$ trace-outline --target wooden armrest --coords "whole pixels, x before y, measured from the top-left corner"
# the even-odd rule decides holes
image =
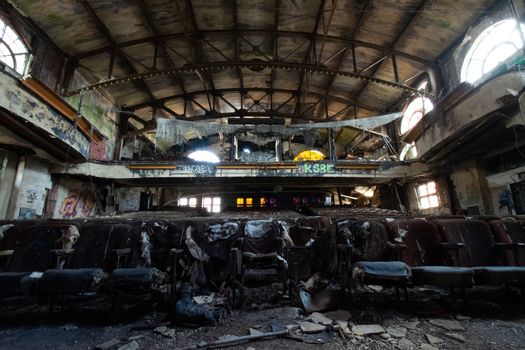
[[[14,255],[15,250],[1,250],[0,253],[0,257],[8,257]]]
[[[51,252],[50,253],[55,255],[57,256],[61,256],[70,255],[74,253],[75,249],[53,249],[49,251]]]
[[[126,255],[131,253],[131,248],[124,248],[120,249],[115,249],[111,251],[117,255]]]
[[[525,248],[525,243],[494,243],[494,245],[496,248],[503,249],[512,249],[521,248]]]
[[[453,243],[448,243],[442,242],[444,243],[440,243],[440,247],[444,249],[450,250],[455,249],[462,249],[466,248],[466,247],[464,243],[457,242]]]
[[[389,249],[398,250],[402,250],[407,249],[407,245],[406,244],[398,243],[387,242],[387,246]]]

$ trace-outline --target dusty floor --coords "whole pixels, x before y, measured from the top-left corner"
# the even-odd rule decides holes
[[[363,336],[351,335],[343,339],[337,331],[328,331],[308,336],[314,342],[321,338],[328,342],[321,344],[307,344],[301,341],[283,338],[251,342],[231,347],[230,349],[379,349],[525,349],[525,301],[515,291],[495,290],[472,291],[468,293],[469,301],[466,306],[459,302],[453,303],[447,295],[426,290],[411,293],[411,301],[408,306],[402,301],[396,301],[391,293],[367,291],[357,294],[351,307],[345,308],[351,313],[350,328],[354,325],[379,325],[385,329],[385,333]],[[152,330],[135,330],[134,327],[157,325],[165,320],[165,314],[151,312],[123,323],[109,323],[106,315],[91,317],[88,323],[83,314],[57,313],[51,317],[43,311],[33,310],[33,314],[22,319],[3,320],[0,329],[0,349],[93,349],[100,344],[113,339],[116,344],[110,349],[177,349],[198,344],[204,341],[212,342],[227,335],[248,336],[250,327],[263,332],[286,329],[287,325],[297,324],[310,318],[295,307],[267,304],[265,309],[246,311],[236,311],[222,325],[195,329],[167,326],[161,334]]]

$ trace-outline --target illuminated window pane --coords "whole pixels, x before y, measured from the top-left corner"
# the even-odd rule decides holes
[[[437,194],[437,184],[433,181],[420,185],[418,185],[417,189],[417,193],[418,201],[420,209],[426,209],[439,207],[439,198]]]
[[[331,205],[332,203],[332,198],[331,196],[327,196],[326,195],[324,204],[327,205]]]
[[[214,153],[207,151],[200,150],[198,151],[192,152],[192,153],[188,155],[188,158],[198,162],[217,163],[221,162],[220,161],[219,157],[214,154]]]
[[[269,206],[272,207],[276,207],[277,205],[277,198],[275,197],[270,197],[269,200]]]
[[[242,198],[238,197],[236,201],[237,206],[238,208],[240,207],[244,207],[244,198]]]
[[[260,207],[266,207],[266,199],[265,197],[261,197],[260,200]]]
[[[293,197],[293,204],[296,205],[300,205],[301,199],[300,197]]]
[[[22,75],[24,74],[29,56],[29,52],[28,50],[14,30],[8,26],[2,21],[0,19],[0,61],[17,72]]]
[[[322,152],[315,150],[307,150],[301,152],[295,156],[294,161],[319,161],[325,159],[326,157]]]
[[[434,106],[431,100],[425,97],[415,97],[406,107],[401,120],[400,133],[403,134],[407,132],[413,128],[426,114],[433,110]]]
[[[188,203],[189,203],[189,207],[194,208],[198,207],[197,206],[197,198],[193,197],[190,197]]]
[[[428,195],[428,193],[427,186],[425,185],[420,185],[418,188],[419,197],[420,196],[424,196]]]
[[[435,208],[433,207],[438,207],[439,205],[439,201],[437,195],[433,195],[429,197],[430,207]]]
[[[246,198],[246,207],[250,207],[249,208],[253,207],[253,198]]]
[[[496,23],[484,30],[474,41],[466,56],[461,69],[461,80],[473,83],[477,81],[504,62],[510,57],[523,47],[521,35],[518,29],[517,22],[513,19],[507,19]],[[520,24],[521,31],[525,32],[525,25]]]
[[[188,198],[186,197],[181,197],[178,202],[179,206],[188,206]]]

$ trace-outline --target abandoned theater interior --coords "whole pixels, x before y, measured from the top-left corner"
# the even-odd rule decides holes
[[[216,349],[525,349],[525,1],[519,0],[0,0],[0,349]]]

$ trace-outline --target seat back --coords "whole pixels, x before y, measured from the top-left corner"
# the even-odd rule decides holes
[[[340,219],[336,221],[336,226],[337,244],[343,244],[351,247],[352,257],[352,261],[377,261],[389,259],[387,247],[388,235],[385,227],[379,220],[361,218],[359,219]]]
[[[64,242],[68,236],[68,232],[78,230],[78,226],[68,223],[48,223],[42,222],[37,224],[26,226],[22,225],[10,233],[11,237],[7,237],[14,252],[10,266],[9,271],[16,272],[43,271],[49,268],[54,268],[55,261],[52,258],[51,249],[64,249]]]
[[[443,241],[449,243],[465,243],[465,249],[459,249],[459,261],[453,262],[461,266],[490,266],[499,265],[499,259],[497,249],[494,245],[494,239],[490,227],[486,222],[479,220],[442,219],[434,220]]]
[[[151,266],[152,266],[162,271],[166,271],[168,267],[173,265],[172,257],[169,251],[173,248],[181,248],[184,234],[185,224],[184,220],[149,220],[141,222],[141,231],[144,230],[148,233],[150,241],[150,252]]]
[[[258,254],[263,254],[280,253],[282,252],[278,252],[278,224],[272,220],[249,220],[245,222],[243,240],[243,252]]]
[[[395,243],[405,244],[407,248],[402,250],[402,259],[408,266],[435,265],[443,265],[445,262],[440,246],[441,240],[439,233],[435,225],[431,222],[424,219],[397,219],[385,221],[391,241]]]
[[[131,249],[131,253],[128,259],[128,265],[134,265],[138,258],[136,250],[138,241],[139,233],[138,227],[130,223],[104,222],[89,222],[82,226],[80,232],[80,236],[76,245],[70,264],[70,268],[101,268],[109,272],[116,268],[117,258],[115,254],[115,250],[120,249]]]
[[[495,241],[499,243],[525,243],[525,229],[519,222],[512,218],[507,218],[500,220],[494,220],[489,223],[493,231]],[[516,249],[517,255],[516,257],[513,250],[505,250],[504,255],[506,265],[525,266],[525,249],[521,248]]]
[[[300,247],[304,247],[309,241],[317,236],[321,223],[317,220],[313,220],[307,217],[303,218],[299,218],[288,220],[281,220],[281,223],[287,225],[287,233],[292,243],[293,241],[293,246]]]

